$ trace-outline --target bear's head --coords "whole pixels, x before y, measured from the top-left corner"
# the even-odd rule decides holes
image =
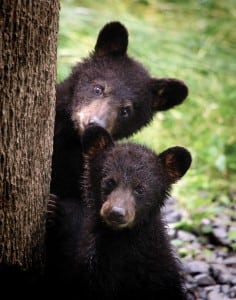
[[[165,200],[172,185],[184,175],[191,165],[191,155],[184,147],[172,147],[157,155],[146,147],[132,143],[114,143],[109,133],[102,128],[96,126],[86,129],[82,139],[83,143],[86,165],[85,180],[84,184],[86,192],[85,199],[93,199],[89,205],[95,205],[101,220],[112,229],[117,229],[132,228],[135,224],[139,224],[144,220],[149,220],[149,216],[154,213],[158,213]]]
[[[105,25],[100,32],[98,36],[94,51],[89,57],[74,67],[70,79],[70,91],[71,97],[65,101],[71,102],[70,107],[65,104],[71,116],[75,128],[81,134],[89,125],[96,125],[104,127],[112,136],[114,139],[118,139],[129,136],[150,122],[153,116],[157,111],[161,111],[169,109],[183,102],[188,93],[188,88],[182,81],[170,78],[155,78],[150,76],[148,72],[139,62],[128,56],[127,52],[128,44],[128,33],[125,27],[119,22],[112,22]]]

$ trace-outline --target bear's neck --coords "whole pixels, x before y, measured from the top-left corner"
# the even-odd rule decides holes
[[[105,270],[115,270],[118,266],[120,270],[119,275],[122,278],[127,275],[125,269],[135,270],[138,265],[140,270],[146,274],[159,259],[164,264],[165,259],[169,252],[169,246],[163,223],[158,215],[156,218],[151,215],[149,220],[146,220],[130,229],[116,231],[107,227],[98,220],[94,223],[94,215],[89,218],[85,217],[86,220],[90,219],[90,223],[87,223],[80,232],[83,235],[79,237],[80,243],[80,247],[79,260],[91,274],[97,274],[98,277],[95,282]],[[131,272],[130,276],[133,276],[133,270]]]

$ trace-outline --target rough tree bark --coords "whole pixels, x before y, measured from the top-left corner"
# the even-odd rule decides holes
[[[59,9],[59,0],[0,0],[0,7],[0,262],[16,264],[23,269],[37,268],[42,267],[46,201],[49,193],[49,189],[54,119],[56,69],[56,55]]]

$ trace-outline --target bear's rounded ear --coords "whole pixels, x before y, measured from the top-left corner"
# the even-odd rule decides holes
[[[86,129],[82,137],[82,141],[83,153],[90,159],[92,159],[99,155],[107,148],[114,145],[113,141],[110,135],[103,127],[97,126],[91,126]]]
[[[112,23],[107,23],[101,30],[98,36],[97,42],[95,46],[95,54],[100,55],[125,55],[128,47],[128,33],[125,27],[119,22],[110,22]]]
[[[178,146],[175,147],[169,148],[160,154],[158,156],[158,160],[162,162],[161,163],[163,167],[165,176],[166,176],[167,180],[170,184],[174,183],[182,177],[190,167],[192,160],[190,152],[186,149],[182,147]]]
[[[188,94],[188,89],[184,82],[176,79],[168,78],[159,78],[161,79],[152,78],[150,82],[150,86],[153,97],[152,102],[152,108],[153,112],[167,110],[173,107],[182,103],[187,96]]]

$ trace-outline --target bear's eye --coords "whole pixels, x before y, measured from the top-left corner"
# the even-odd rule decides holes
[[[143,195],[145,191],[145,188],[141,185],[137,185],[134,190],[134,192],[138,195]]]
[[[116,181],[112,178],[108,178],[110,179],[106,179],[104,182],[104,186],[103,184],[104,189],[108,192],[112,191],[115,187],[116,185]]]
[[[120,110],[120,115],[125,118],[126,116],[127,118],[130,114],[131,110],[130,106],[124,106],[126,107],[121,107]]]
[[[94,92],[96,96],[99,96],[103,94],[104,88],[102,86],[98,85],[97,84],[94,88]]]

